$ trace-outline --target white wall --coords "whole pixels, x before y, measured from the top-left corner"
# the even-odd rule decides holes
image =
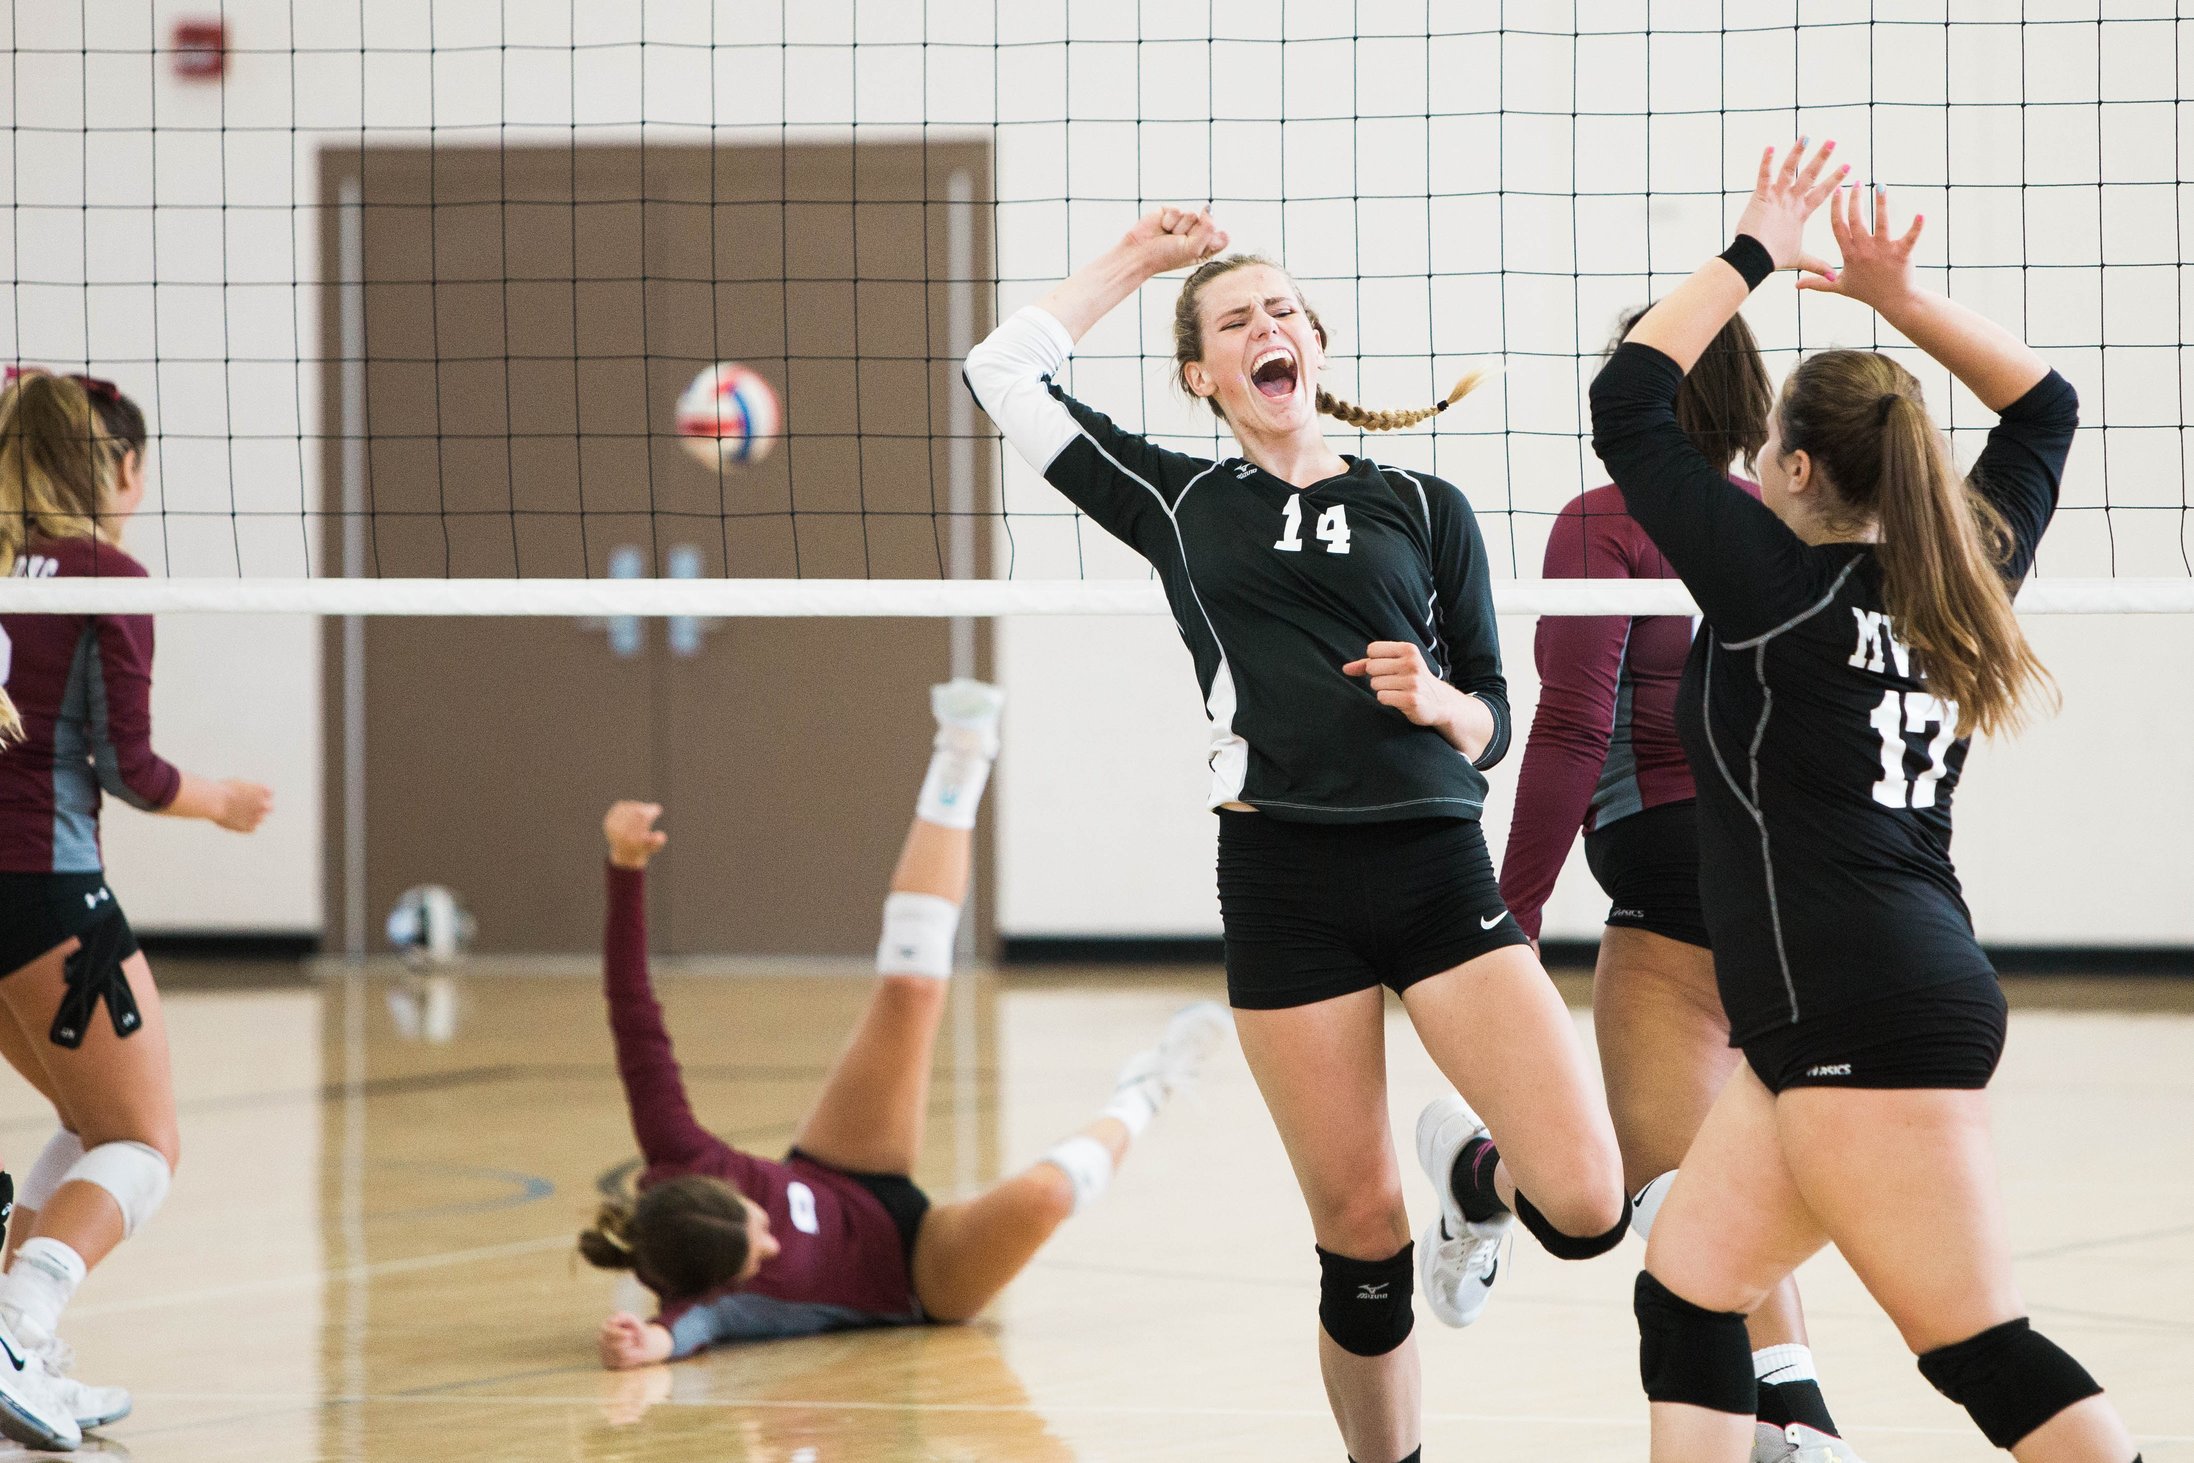
[[[1931,218],[1926,260],[1956,263],[1955,292],[2026,330],[2081,387],[2088,421],[2042,573],[2187,576],[2190,536],[2183,443],[2178,55],[2194,56],[2168,3],[2032,3],[2024,27],[1950,0],[1809,0],[1794,31],[1795,1],[1657,0],[1616,0],[1583,8],[1590,35],[1532,33],[1567,22],[1559,7],[1471,3],[1425,9],[1420,0],[1361,0],[1351,39],[1335,6],[1224,0],[1209,9],[1101,0],[899,6],[655,0],[571,11],[490,0],[379,0],[371,7],[228,0],[233,75],[221,88],[179,83],[149,47],[189,5],[14,7],[5,178],[12,199],[0,355],[97,366],[143,399],[163,433],[153,502],[131,539],[162,573],[212,575],[304,573],[318,550],[317,149],[325,140],[584,141],[811,138],[996,128],[1001,311],[1028,300],[1158,200],[1213,201],[1239,244],[1284,256],[1334,331],[1334,388],[1375,405],[1429,400],[1469,361],[1500,357],[1507,375],[1430,432],[1381,439],[1377,455],[1454,479],[1473,498],[1501,572],[1534,574],[1549,514],[1599,472],[1582,441],[1581,389],[1618,310],[1667,286],[1715,248],[1761,142],[1835,134],[1846,159]],[[1012,934],[1215,931],[1208,816],[1200,810],[1202,726],[1186,655],[1159,620],[1008,622],[999,649],[1015,699],[1000,782],[1002,923]],[[1975,761],[1959,852],[1985,931],[2007,941],[2194,941],[2177,831],[2194,821],[2194,776],[2170,731],[2190,721],[2194,624],[2089,620],[2036,625],[2068,694],[2064,717]],[[165,623],[158,713],[166,749],[188,765],[275,781],[281,813],[253,842],[116,815],[109,838],[133,913],[146,928],[314,926],[319,921],[318,641],[309,623],[206,618]],[[1170,291],[1159,286],[1091,334],[1072,388],[1132,426],[1209,450],[1212,427],[1164,389]],[[1024,578],[1142,573],[1014,461],[1005,465],[1011,572]],[[1775,284],[1748,311],[1780,369],[1799,345],[1876,340],[1865,313]],[[1588,933],[1598,900],[1573,869],[1549,914],[1552,933]],[[1932,371],[1925,377],[1970,454],[1985,416]],[[1518,711],[1531,705],[1526,625],[1509,637]]]

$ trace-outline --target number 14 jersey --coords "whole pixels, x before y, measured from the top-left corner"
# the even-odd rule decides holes
[[[1346,473],[1299,490],[1241,458],[1217,462],[1161,448],[1066,395],[1053,381],[1073,343],[1058,321],[1034,307],[1018,312],[969,354],[965,374],[970,388],[1020,454],[1081,510],[1153,565],[1195,666],[1212,727],[1210,806],[1239,801],[1280,818],[1326,823],[1479,817],[1489,768],[1507,749],[1509,719],[1486,557],[1473,514],[1458,489],[1439,479],[1353,458]],[[1380,703],[1366,679],[1341,672],[1376,640],[1413,643],[1435,675],[1484,701],[1493,713],[1495,734],[1474,765],[1437,732]]]
[[[1702,902],[1734,1042],[1886,995],[1993,973],[1975,937],[1950,854],[1951,803],[1968,747],[1956,734],[1957,707],[1930,694],[1924,668],[1890,629],[1874,548],[1857,542],[1808,545],[1701,456],[1677,426],[1672,404],[1682,373],[1668,357],[1643,345],[1623,344],[1591,388],[1596,446],[1631,509],[1699,602],[1704,617],[1678,693],[1675,720],[1698,786]],[[2022,581],[2052,512],[2077,421],[2077,396],[2054,371],[2004,410],[1972,472],[1972,485],[2002,512],[2013,537],[2007,579]]]

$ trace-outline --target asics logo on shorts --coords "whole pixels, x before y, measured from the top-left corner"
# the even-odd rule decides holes
[[[1814,1078],[1837,1077],[1849,1077],[1852,1073],[1852,1065],[1848,1063],[1817,1065],[1807,1070],[1806,1076]]]
[[[109,890],[103,886],[95,892],[88,892],[83,895],[87,908],[95,908],[103,901],[111,900],[112,896]]]
[[[1382,1301],[1388,1299],[1390,1282],[1364,1283],[1358,1285],[1356,1298],[1365,1301]]]

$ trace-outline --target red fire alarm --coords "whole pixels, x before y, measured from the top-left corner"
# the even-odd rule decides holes
[[[175,72],[179,77],[197,80],[216,80],[224,75],[226,56],[226,29],[224,21],[218,19],[178,20],[174,26],[172,45]]]

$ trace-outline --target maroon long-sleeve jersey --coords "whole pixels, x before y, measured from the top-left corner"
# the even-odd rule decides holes
[[[26,739],[0,750],[0,872],[96,872],[104,866],[98,833],[102,790],[140,809],[160,810],[174,800],[182,774],[152,750],[150,705],[155,630],[151,616],[0,614],[0,679],[22,716]],[[14,563],[15,577],[145,577],[146,570],[124,551],[97,538],[35,539]]]
[[[1694,630],[1686,616],[1543,616],[1538,623],[1534,653],[1542,687],[1522,761],[1514,816],[1499,877],[1503,898],[1522,930],[1537,938],[1543,910],[1578,831],[1605,826],[1639,811],[1695,798],[1695,785],[1674,727],[1675,699]],[[1664,579],[1676,577],[1666,559],[1628,512],[1612,484],[1586,491],[1560,511],[1546,547],[1545,578]],[[1732,479],[1757,496],[1756,484]]]
[[[860,1326],[904,1324],[921,1320],[898,1230],[879,1199],[848,1175],[798,1156],[777,1162],[739,1151],[703,1127],[693,1113],[648,971],[643,872],[609,866],[604,982],[619,1071],[645,1167],[637,1183],[642,1190],[677,1176],[698,1173],[724,1179],[765,1210],[782,1250],[744,1284],[697,1297],[664,1297],[658,1322],[670,1330],[678,1357],[727,1340],[778,1338]]]

